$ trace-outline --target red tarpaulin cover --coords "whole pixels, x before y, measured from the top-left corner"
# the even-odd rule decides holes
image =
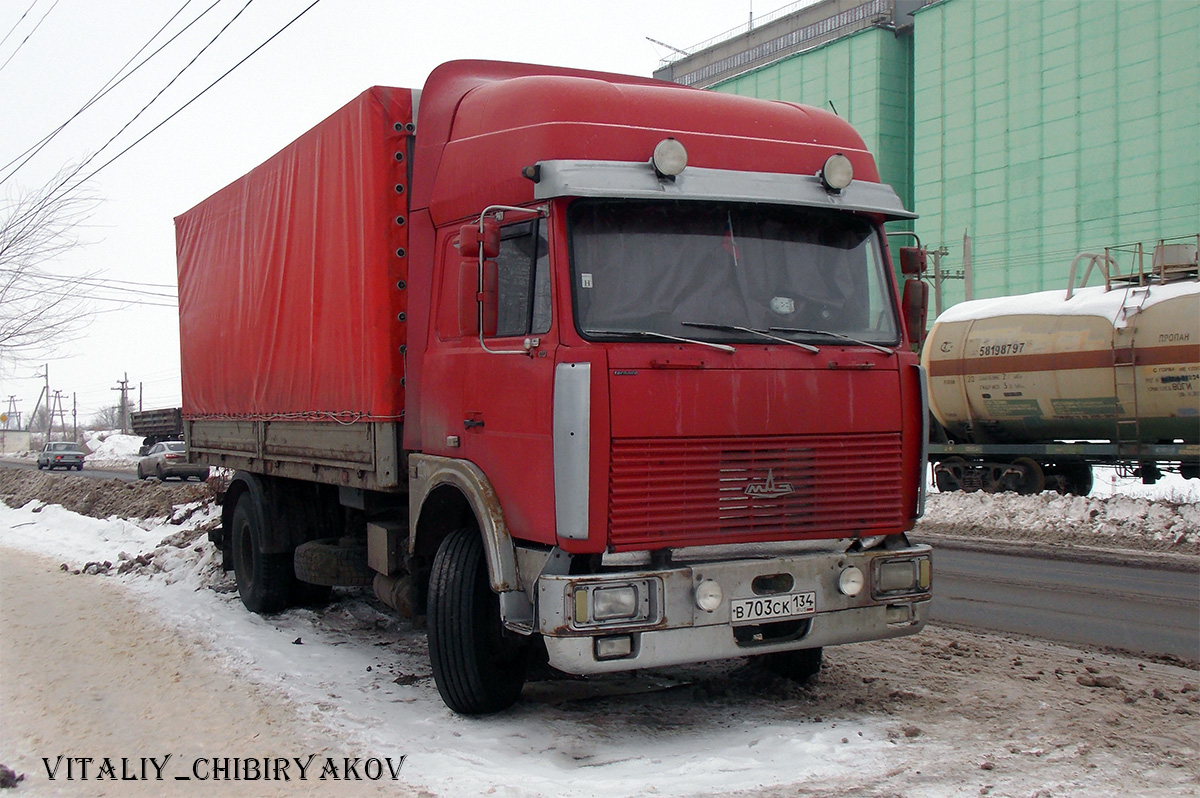
[[[400,418],[404,404],[402,345],[405,341],[405,293],[397,284],[406,278],[407,133],[403,128],[412,118],[412,91],[378,87],[366,91],[257,168],[176,219],[183,404],[187,417],[338,417],[344,420]]]

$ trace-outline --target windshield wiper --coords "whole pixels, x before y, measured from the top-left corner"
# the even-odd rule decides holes
[[[705,341],[674,336],[654,331],[636,330],[587,330],[587,334],[606,336],[614,335],[633,336],[650,336],[683,343],[705,346],[732,353],[736,351],[733,346]]]
[[[863,346],[865,346],[886,354],[894,354],[894,350],[889,348],[865,341],[832,331],[801,328],[773,327],[769,330],[787,333],[828,336]]]
[[[818,347],[773,335],[768,332],[743,326],[701,322],[681,322],[682,326],[694,327],[729,332],[744,332],[791,345],[816,354],[820,351]]]

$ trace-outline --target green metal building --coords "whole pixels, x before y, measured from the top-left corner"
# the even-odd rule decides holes
[[[807,1],[780,10],[750,30],[724,37],[669,63],[655,75],[721,91],[833,108],[858,129],[876,156],[882,176],[921,217],[912,226],[929,249],[946,248],[940,267],[952,277],[963,277],[964,259],[969,259],[969,278],[941,282],[945,308],[969,295],[978,298],[1065,287],[1071,259],[1081,251],[1200,233],[1200,58],[1200,2],[1193,0],[852,0]],[[1122,254],[1117,261],[1128,270],[1132,258]]]

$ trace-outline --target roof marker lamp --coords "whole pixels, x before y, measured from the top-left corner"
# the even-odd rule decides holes
[[[820,178],[826,189],[832,193],[839,193],[853,181],[853,167],[851,161],[843,154],[835,153],[826,160],[820,173]]]
[[[681,173],[687,165],[688,155],[685,146],[674,138],[668,138],[661,141],[655,146],[651,161],[657,175],[663,178],[673,178]]]

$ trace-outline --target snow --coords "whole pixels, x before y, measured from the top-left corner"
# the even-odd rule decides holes
[[[424,646],[380,652],[380,644],[400,641],[395,622],[363,601],[349,601],[332,619],[316,625],[312,610],[296,610],[269,618],[244,612],[235,593],[210,589],[219,572],[219,558],[212,546],[159,546],[159,541],[181,529],[160,519],[142,525],[119,519],[101,521],[34,502],[16,510],[0,504],[0,544],[67,561],[75,569],[89,562],[128,562],[132,553],[154,551],[154,572],[123,575],[129,589],[181,631],[205,643],[229,667],[260,684],[284,694],[337,734],[375,752],[423,752],[405,763],[405,779],[453,795],[558,796],[684,794],[740,790],[749,784],[781,784],[807,778],[829,778],[852,770],[858,778],[886,768],[885,749],[891,747],[883,718],[849,727],[832,722],[760,726],[749,717],[719,717],[680,732],[656,736],[652,755],[647,754],[644,734],[617,735],[571,713],[546,713],[546,706],[526,702],[507,714],[482,720],[459,717],[446,710],[433,686]],[[377,671],[391,668],[405,684],[397,689],[382,689]],[[634,690],[645,689],[646,679],[633,678]],[[382,630],[364,637],[361,626]],[[637,720],[615,719],[616,725],[637,724]],[[648,782],[647,767],[652,764],[654,776]]]
[[[453,715],[443,706],[431,679],[423,638],[358,593],[348,594],[327,611],[295,610],[268,618],[245,612],[212,546],[190,531],[213,517],[213,507],[190,516],[183,527],[160,518],[142,522],[89,519],[54,506],[31,502],[16,510],[0,503],[0,544],[62,560],[72,568],[103,561],[137,567],[131,555],[151,553],[147,563],[117,577],[145,605],[189,638],[199,641],[219,663],[249,680],[286,697],[333,736],[381,757],[411,754],[404,767],[405,782],[447,795],[548,796],[609,796],[714,794],[809,783],[847,792],[895,774],[895,719],[886,714],[859,713],[826,719],[777,712],[764,721],[762,707],[747,712],[734,704],[719,704],[710,717],[664,718],[661,703],[644,714],[637,712],[637,694],[671,686],[671,676],[635,675],[605,681],[613,691],[629,690],[631,701],[596,712],[559,706],[553,693],[570,687],[557,682],[541,701],[536,691],[510,712],[480,720]],[[1101,505],[1117,527],[1132,518],[1143,535],[1179,536],[1180,513],[1155,513],[1150,499],[1126,495],[1133,487],[1112,474],[1097,478],[1098,492],[1117,493],[1115,500],[1061,496],[999,497],[976,494],[931,494],[930,516],[941,521],[998,517],[1026,526],[1068,526],[1095,520],[1090,511]],[[925,756],[967,759],[977,755],[978,740],[930,739]],[[1198,500],[1200,481],[1169,481],[1147,492]],[[963,794],[962,784],[949,778],[922,786],[911,794],[939,798]],[[126,443],[111,435],[98,442],[100,451],[119,453]],[[1200,533],[1200,511],[1184,503],[1191,534]]]
[[[144,440],[142,436],[129,435],[113,431],[87,432],[85,443],[93,458],[100,460],[111,461],[125,460],[134,463],[139,457],[139,450]]]
[[[1151,285],[1144,288],[1121,284],[1109,291],[1100,286],[1077,289],[1068,301],[1065,290],[1053,290],[1013,296],[1007,296],[967,301],[953,306],[945,311],[936,320],[937,324],[1013,315],[1086,316],[1097,316],[1113,321],[1121,310],[1128,292],[1134,290],[1147,292],[1146,298],[1138,303],[1143,310],[1155,304],[1175,298],[1200,294],[1200,281],[1189,280],[1184,282]]]

